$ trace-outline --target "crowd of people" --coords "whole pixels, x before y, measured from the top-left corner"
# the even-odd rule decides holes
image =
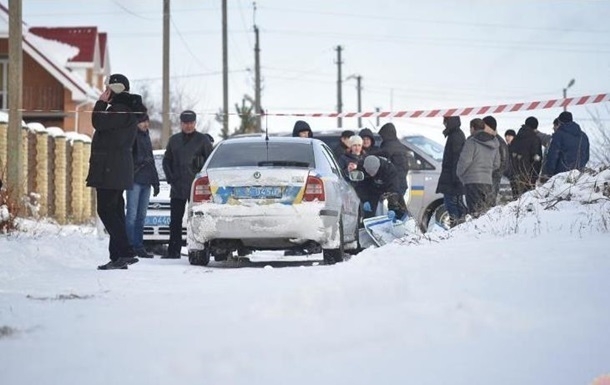
[[[550,135],[538,131],[539,122],[534,116],[528,117],[518,131],[510,129],[505,131],[504,140],[497,132],[497,122],[493,116],[472,119],[469,125],[470,135],[467,139],[461,129],[461,121],[459,116],[446,116],[443,121],[446,141],[437,192],[443,194],[445,206],[450,217],[450,225],[454,226],[465,220],[467,214],[476,218],[496,204],[501,179],[504,175],[509,179],[513,199],[517,199],[524,193],[535,188],[537,182],[543,183],[556,174],[575,169],[583,170],[589,159],[589,141],[587,136],[574,121],[571,113],[565,110],[553,122],[554,133]]]
[[[589,138],[574,121],[571,112],[563,111],[554,122],[553,136],[538,132],[538,119],[529,116],[518,131],[508,129],[503,137],[497,133],[497,120],[492,116],[472,119],[469,124],[470,134],[467,138],[462,130],[460,116],[443,117],[445,145],[437,192],[443,194],[445,206],[449,214],[451,226],[457,225],[469,215],[478,217],[496,203],[501,177],[506,176],[510,181],[514,199],[555,174],[569,170],[584,168],[589,158]],[[138,262],[138,257],[150,258],[142,243],[144,221],[151,191],[155,197],[160,189],[149,132],[149,116],[140,96],[129,92],[129,81],[123,74],[112,74],[107,81],[107,87],[94,106],[92,121],[95,132],[92,139],[90,165],[86,185],[96,190],[97,212],[109,235],[109,262],[97,268],[101,270],[126,269],[128,265]],[[380,145],[376,146],[374,133],[366,127],[357,132],[348,130],[342,132],[339,145],[334,151],[339,165],[359,196],[365,218],[375,216],[379,202],[386,198],[389,210],[400,220],[409,216],[404,196],[407,190],[407,176],[412,152],[399,141],[394,123],[386,123],[379,129]],[[213,148],[213,139],[208,135],[196,131],[196,113],[187,109],[180,114],[180,132],[170,137],[163,159],[163,169],[170,187],[170,240],[166,258],[179,258],[182,244],[182,221],[192,182]],[[294,124],[293,136],[311,138],[315,135],[307,122],[300,120]],[[361,171],[365,177],[361,180],[348,177],[352,171]],[[122,198],[126,190],[127,204]]]

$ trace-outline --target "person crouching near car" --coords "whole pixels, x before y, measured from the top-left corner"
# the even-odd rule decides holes
[[[465,188],[466,202],[469,214],[475,218],[483,214],[494,204],[492,174],[495,170],[499,169],[501,165],[499,149],[500,145],[494,135],[485,131],[485,122],[481,119],[476,118],[470,121],[470,131],[471,135],[467,138],[460,154],[456,169],[456,173]]]
[[[181,132],[172,135],[167,145],[163,160],[163,167],[167,182],[171,185],[170,196],[170,237],[167,254],[161,258],[179,259],[182,245],[182,222],[188,200],[189,200],[192,182],[207,158],[211,154],[213,147],[208,138],[202,133],[196,131],[196,113],[190,110],[185,110],[180,115]]]
[[[132,188],[126,192],[127,201],[126,208],[126,229],[129,242],[138,257],[145,258],[151,258],[154,256],[148,253],[144,247],[143,242],[143,230],[150,196],[151,186],[155,197],[159,194],[160,184],[153,155],[152,145],[149,133],[149,127],[150,123],[148,114],[143,114],[139,119],[137,135],[133,147],[134,169],[134,182]]]
[[[365,178],[366,185],[365,185],[367,200],[363,204],[364,217],[366,218],[374,216],[377,210],[377,205],[381,199],[387,199],[388,209],[394,212],[396,218],[402,220],[406,217],[408,213],[404,197],[401,193],[401,187],[399,181],[400,175],[393,164],[385,158],[373,155],[369,155],[364,158],[362,166],[363,170],[370,178]]]

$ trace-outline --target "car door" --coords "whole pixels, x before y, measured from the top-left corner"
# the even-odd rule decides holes
[[[358,223],[359,198],[357,196],[354,189],[351,185],[345,178],[333,154],[333,153],[327,145],[324,144],[321,146],[324,157],[328,163],[333,176],[334,183],[336,183],[340,196],[342,218],[344,230],[344,237],[346,242],[354,241],[355,229],[357,229]]]

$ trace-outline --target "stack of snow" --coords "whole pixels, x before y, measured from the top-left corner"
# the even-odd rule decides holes
[[[436,241],[453,237],[473,236],[474,237],[505,236],[513,234],[536,236],[548,234],[562,234],[568,236],[580,236],[593,233],[610,233],[610,168],[580,172],[576,170],[559,174],[537,188],[522,195],[519,199],[491,209],[484,215],[474,220],[468,221],[448,231],[436,230],[425,235],[410,234],[396,241],[402,244],[409,244]]]

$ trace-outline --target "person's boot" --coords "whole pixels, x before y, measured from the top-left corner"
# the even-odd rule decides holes
[[[122,258],[113,261],[112,260],[105,264],[97,267],[98,270],[107,270],[124,269],[128,269],[128,265],[127,261]]]
[[[152,254],[148,253],[146,249],[144,248],[140,248],[135,251],[136,256],[140,258],[152,258],[155,256]]]

